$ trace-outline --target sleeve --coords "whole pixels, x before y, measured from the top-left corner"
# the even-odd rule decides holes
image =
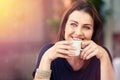
[[[40,53],[38,57],[38,59],[34,69],[32,74],[33,78],[34,78],[36,71],[36,70],[39,66],[41,59],[46,50],[48,50],[51,46],[52,48],[53,44],[47,44],[41,48]]]

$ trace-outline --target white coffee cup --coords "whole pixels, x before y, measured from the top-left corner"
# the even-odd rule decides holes
[[[75,56],[79,56],[82,49],[81,50],[82,40],[73,40],[72,43],[73,47],[75,47],[75,52],[74,50]]]

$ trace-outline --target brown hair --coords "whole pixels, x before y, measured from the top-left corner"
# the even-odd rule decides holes
[[[58,41],[65,40],[64,37],[65,33],[65,29],[66,23],[69,17],[69,16],[73,11],[78,10],[82,10],[87,13],[93,18],[94,24],[94,30],[92,38],[93,41],[100,45],[101,43],[101,39],[100,41],[101,37],[100,39],[101,35],[102,29],[102,23],[98,13],[96,9],[93,4],[87,1],[83,0],[78,0],[74,2],[66,12],[63,17],[61,21],[60,27],[58,35]]]

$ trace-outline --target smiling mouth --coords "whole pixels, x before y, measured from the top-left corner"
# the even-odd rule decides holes
[[[82,39],[74,37],[72,37],[72,40],[82,40]]]

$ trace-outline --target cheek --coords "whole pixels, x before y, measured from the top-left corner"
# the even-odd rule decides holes
[[[86,39],[91,40],[92,38],[93,32],[89,32],[89,31],[85,33],[85,35]]]
[[[73,31],[70,27],[66,26],[65,31],[65,40],[68,36],[69,38],[69,35],[73,33]]]

